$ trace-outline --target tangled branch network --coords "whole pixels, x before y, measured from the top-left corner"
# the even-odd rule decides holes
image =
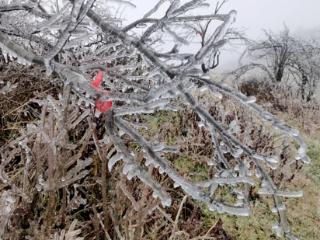
[[[80,0],[62,1],[59,8],[49,1],[42,2],[34,0],[24,1],[8,1],[2,0],[0,6],[1,21],[0,34],[0,46],[4,55],[23,64],[37,64],[46,68],[47,74],[54,74],[78,96],[82,102],[95,107],[105,118],[105,125],[107,137],[117,149],[117,153],[108,162],[109,172],[119,161],[123,161],[123,172],[129,180],[133,178],[139,179],[153,190],[153,196],[160,199],[163,206],[170,206],[172,201],[170,195],[148,170],[150,167],[171,179],[175,187],[179,187],[189,196],[208,205],[210,210],[235,215],[246,216],[250,215],[250,204],[248,188],[253,185],[259,188],[258,194],[272,196],[279,219],[279,224],[274,226],[274,230],[290,239],[295,239],[291,232],[286,215],[286,210],[282,202],[282,197],[300,197],[302,192],[289,192],[279,189],[269,175],[269,169],[276,169],[279,165],[278,157],[262,156],[241,142],[224,126],[210,115],[206,106],[198,101],[193,90],[199,88],[212,94],[221,94],[227,96],[254,113],[267,124],[271,124],[285,135],[296,141],[299,146],[296,161],[309,162],[306,152],[306,145],[297,131],[291,128],[257,105],[253,97],[248,97],[223,84],[217,82],[201,70],[201,66],[205,65],[210,68],[212,60],[233,35],[232,25],[236,17],[236,10],[223,14],[194,15],[194,10],[209,5],[206,0],[193,0],[182,3],[178,0],[161,0],[140,19],[126,26],[109,11],[110,4],[123,4],[133,8],[131,3],[126,1]],[[200,126],[210,132],[214,153],[207,165],[215,168],[213,178],[203,181],[195,182],[182,176],[165,157],[163,153],[179,151],[172,146],[167,146],[163,143],[147,140],[139,131],[140,126],[131,115],[151,114],[157,111],[179,111],[188,107],[198,115]],[[212,21],[215,27],[197,51],[190,53],[179,50],[187,45],[194,30],[194,25],[202,21]],[[219,186],[226,186],[237,194],[238,203],[234,204],[215,199],[215,192]],[[124,143],[124,136],[129,137],[140,146],[144,154],[144,162],[135,161],[135,153]],[[172,49],[165,50],[168,46],[164,38],[172,38],[176,44]],[[154,17],[166,8],[161,17]],[[225,158],[226,154],[232,155],[232,160]],[[92,78],[99,70],[98,74],[92,83]]]

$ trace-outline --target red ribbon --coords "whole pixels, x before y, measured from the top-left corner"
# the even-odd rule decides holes
[[[103,89],[102,89],[101,85],[103,80],[103,75],[104,75],[103,71],[99,70],[99,71],[94,79],[91,83],[91,87],[95,89],[97,91],[103,93],[103,95],[108,95],[109,92]],[[103,100],[97,99],[95,103],[96,109],[100,112],[106,112],[112,108],[112,101],[108,100]]]

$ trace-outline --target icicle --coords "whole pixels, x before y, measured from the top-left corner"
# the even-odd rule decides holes
[[[278,168],[279,164],[279,159],[275,157],[266,157],[265,160],[270,168],[273,170],[276,170]]]
[[[114,165],[118,162],[123,158],[123,155],[121,153],[117,153],[117,154],[110,158],[108,162],[108,168],[109,172],[111,172]]]
[[[147,158],[145,162],[145,166],[147,166],[147,167],[151,165],[151,163],[152,165],[154,161],[150,158]]]
[[[267,182],[264,178],[261,183],[261,187],[263,188],[267,188],[269,185],[268,180]]]
[[[7,62],[8,64],[8,55],[7,51],[3,48],[1,48],[2,54],[4,58],[6,64]]]
[[[243,153],[243,149],[241,148],[237,148],[232,154],[233,157],[235,158],[239,158]]]
[[[252,96],[248,97],[244,102],[246,104],[251,104],[256,102],[256,97]]]
[[[17,57],[17,54],[16,53],[12,51],[3,44],[0,41],[0,48],[2,52],[2,54],[4,57],[6,63],[8,63],[9,60],[12,60]]]
[[[165,197],[167,198],[162,198],[161,202],[164,207],[168,207],[171,206],[172,202],[172,199],[169,197]]]
[[[243,193],[242,192],[237,194],[237,199],[240,200],[244,200],[245,198]]]
[[[80,97],[78,101],[77,100],[77,105],[80,106],[82,105],[82,99]]]
[[[310,160],[306,153],[307,152],[307,148],[306,144],[301,144],[298,150],[298,155],[296,156],[296,160],[300,160],[307,164],[310,163]]]
[[[277,237],[281,238],[283,235],[283,231],[282,227],[278,224],[276,224],[272,226],[272,229],[275,233]]]
[[[275,117],[271,114],[267,112],[263,114],[263,118],[268,121],[272,121],[274,118]]]
[[[152,194],[153,199],[154,198],[158,198],[158,194],[154,191]]]
[[[121,137],[126,134],[123,130],[120,129],[118,132],[118,135]]]
[[[270,168],[274,170],[277,169],[277,168],[279,164],[279,159],[276,157],[265,157],[258,154],[254,154],[252,157],[257,160],[260,161],[264,161],[268,164]]]
[[[145,162],[145,166],[147,166],[147,167],[151,165],[152,165],[156,168],[159,167],[159,164],[151,158],[147,158]]]
[[[133,178],[134,177],[138,175],[136,171],[137,170],[132,170],[128,172],[127,177],[128,180],[132,180]]]
[[[279,163],[279,159],[278,159],[275,157],[266,157],[265,159],[268,163],[273,164],[278,164]]]
[[[205,127],[205,124],[201,121],[199,122],[198,123],[198,127],[201,128]]]
[[[180,184],[179,184],[175,182],[174,181],[174,186],[173,184],[174,188],[176,188],[180,187]]]
[[[298,130],[296,129],[291,129],[289,133],[292,135],[290,136],[297,137],[300,135],[300,134]]]
[[[306,154],[306,146],[303,145],[299,147],[301,148],[298,149],[298,156],[305,156]]]
[[[276,194],[277,196],[291,198],[298,198],[303,197],[303,193],[302,191],[292,192],[277,191]]]
[[[233,120],[229,125],[229,127],[228,132],[232,134],[237,133],[239,133],[241,129],[236,120]]]
[[[170,152],[174,153],[178,151],[176,147],[166,146],[165,144],[159,143],[160,144],[156,144],[152,146],[153,150],[153,151],[158,152]]]
[[[220,213],[227,213],[232,215],[241,216],[250,216],[251,213],[249,209],[245,207],[241,208],[237,207],[229,206],[221,204],[216,203],[214,204],[210,204],[209,207],[210,210],[219,212]]]
[[[159,172],[161,175],[165,173],[165,170],[163,168],[159,167]]]
[[[239,167],[239,177],[246,177],[244,176],[248,175],[247,173],[247,169],[250,167],[246,167],[246,165],[244,163],[240,162]]]
[[[255,172],[255,174],[257,178],[261,178],[262,176],[262,174],[260,170],[258,169],[256,169]]]
[[[167,198],[160,197],[159,192],[153,191],[152,195],[154,199],[155,198],[160,198],[161,202],[161,203],[164,207],[168,207],[171,206],[172,202],[171,198],[169,197],[165,197]]]
[[[137,167],[135,165],[131,163],[126,163],[128,164],[125,164],[122,171],[124,175],[126,175],[130,172],[135,170],[134,169]]]
[[[230,151],[226,145],[225,146],[223,142],[221,142],[220,146],[220,150],[222,153],[223,154],[229,153]]]
[[[209,159],[211,160],[207,160],[209,161],[207,162],[208,166],[215,166],[216,164],[216,163],[213,159]]]
[[[266,159],[264,157],[258,154],[256,154],[252,155],[253,158],[260,161],[264,161]]]
[[[214,183],[211,185],[210,184],[209,190],[210,196],[214,196],[215,191],[216,191],[219,186],[218,184]]]
[[[209,90],[208,86],[204,86],[200,88],[199,89],[199,90],[201,93],[205,92]]]
[[[258,194],[263,195],[275,195],[280,197],[295,198],[299,198],[303,196],[303,192],[301,191],[293,192],[277,191],[275,192],[271,189],[267,187],[263,187],[258,190]]]
[[[241,172],[241,175],[239,174],[240,177],[245,177],[243,176],[251,177],[255,175],[254,171],[252,170],[250,170],[246,169],[245,174],[244,176]]]
[[[96,111],[95,114],[95,118],[99,118],[102,113],[98,111]]]
[[[286,236],[287,239],[292,240],[301,240],[299,238],[295,236],[290,233],[287,233]]]
[[[272,170],[276,170],[278,168],[279,164],[269,163],[268,165]]]
[[[251,213],[249,208],[242,208],[234,207],[224,206],[223,211],[225,212],[233,215],[246,217],[250,216]]]
[[[239,164],[236,164],[234,168],[235,171],[239,171],[240,169],[240,168]]]
[[[49,76],[51,75],[53,71],[50,61],[50,59],[45,58],[44,61],[45,66],[46,70],[46,75]]]
[[[223,172],[222,170],[220,174],[219,174],[221,178],[226,178],[230,177],[230,170],[223,170]]]

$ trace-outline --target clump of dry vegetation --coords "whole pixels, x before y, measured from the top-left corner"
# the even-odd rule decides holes
[[[0,109],[1,123],[0,134],[1,136],[0,141],[0,145],[4,144],[7,141],[12,138],[19,132],[20,128],[24,126],[39,116],[39,110],[37,105],[32,102],[32,100],[41,97],[45,97],[48,93],[54,96],[58,94],[59,88],[52,77],[49,81],[49,79],[41,68],[35,65],[28,67],[11,62],[7,64],[0,60],[0,70],[1,74],[0,79],[0,99],[1,105]]]
[[[264,80],[264,81],[255,79],[257,78],[251,78],[253,79],[241,81],[239,85],[239,90],[245,94],[249,96],[254,96],[257,98],[257,102],[262,105],[266,109],[271,112],[284,117],[287,122],[288,120],[290,124],[291,122],[290,118],[295,120],[294,125],[303,130],[308,135],[313,134],[311,133],[320,129],[318,125],[320,108],[319,100],[316,98],[311,101],[302,101],[299,97],[291,87],[285,84],[276,84],[269,81]]]

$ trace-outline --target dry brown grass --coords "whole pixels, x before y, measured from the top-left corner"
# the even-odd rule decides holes
[[[269,111],[279,116],[284,120],[289,120],[288,125],[293,121],[295,126],[303,130],[305,134],[309,135],[313,133],[312,132],[320,130],[319,124],[320,108],[320,103],[315,99],[309,102],[302,101],[298,95],[294,94],[290,87],[282,86],[277,85],[269,82],[265,82],[254,79],[253,80],[245,81],[240,83],[239,90],[245,94],[249,96],[254,96],[257,98],[257,102],[265,107]]]

